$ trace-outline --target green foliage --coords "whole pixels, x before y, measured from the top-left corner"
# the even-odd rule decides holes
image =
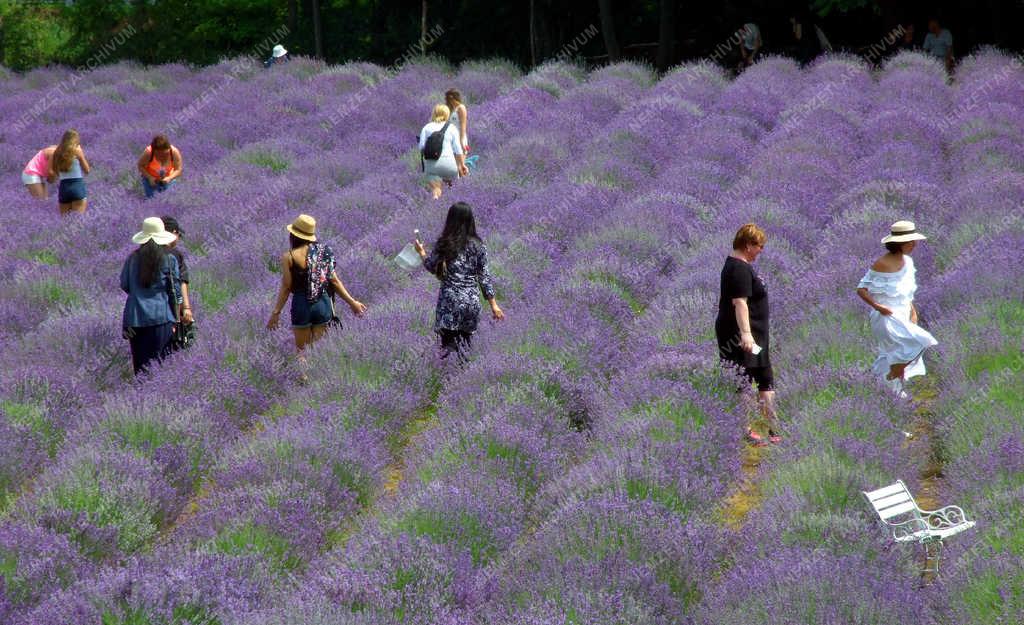
[[[54,426],[46,416],[41,405],[31,402],[19,402],[0,398],[0,410],[10,425],[27,429],[37,436],[51,457],[55,456],[56,451],[63,439],[63,432]]]
[[[214,539],[212,547],[215,552],[230,555],[241,555],[256,554],[265,559],[271,570],[281,574],[296,570],[302,563],[301,558],[295,554],[291,545],[288,540],[266,528],[250,521],[234,528],[224,530]]]
[[[15,70],[24,70],[54,62],[61,62],[67,59],[64,47],[72,35],[60,15],[60,8],[49,7],[42,9],[29,6],[25,3],[8,0],[0,0],[0,63]]]
[[[479,566],[492,560],[497,551],[497,547],[489,529],[482,525],[477,518],[466,513],[445,512],[421,509],[409,513],[398,522],[397,529],[414,535],[427,537],[439,545],[455,545],[469,550],[475,564]]]

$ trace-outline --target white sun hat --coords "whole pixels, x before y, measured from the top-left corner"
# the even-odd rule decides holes
[[[881,240],[883,244],[891,242],[899,243],[917,240],[926,240],[927,237],[917,232],[914,222],[902,220],[892,224],[890,228],[890,234]]]
[[[287,50],[281,45],[279,44],[274,46],[272,50],[272,55],[275,59],[283,56],[287,54]]]
[[[162,220],[158,217],[150,217],[143,220],[142,230],[133,235],[132,241],[137,244],[144,244],[151,240],[160,245],[167,245],[175,240],[175,235],[167,231]]]

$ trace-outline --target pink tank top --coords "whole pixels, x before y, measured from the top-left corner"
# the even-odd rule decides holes
[[[48,168],[49,162],[44,149],[36,153],[36,155],[29,161],[24,170],[24,173],[32,175],[36,175],[42,177],[46,177],[48,172]]]

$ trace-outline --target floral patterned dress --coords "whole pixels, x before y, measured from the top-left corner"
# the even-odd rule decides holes
[[[471,239],[466,246],[447,267],[445,271],[441,271],[442,262],[434,249],[423,262],[424,267],[439,277],[441,285],[436,308],[434,331],[448,330],[470,333],[475,331],[479,322],[481,306],[477,293],[478,289],[483,293],[485,299],[492,299],[495,295],[487,264],[486,248],[481,241]]]

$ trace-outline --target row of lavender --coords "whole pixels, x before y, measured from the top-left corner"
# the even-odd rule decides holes
[[[579,142],[580,130],[550,137],[565,121],[502,153],[506,170],[465,190],[478,206],[493,206],[496,257],[513,289],[544,305],[515,316],[520,324],[501,333],[512,344],[484,342],[476,369],[440,390],[437,428],[423,438],[397,502],[348,543],[329,555],[323,592],[305,600],[312,611],[335,602],[392,619],[443,605],[456,618],[473,608],[493,617],[608,614],[611,601],[630,622],[672,620],[680,605],[696,604],[727,553],[705,510],[722,495],[736,463],[724,456],[739,417],[708,396],[705,382],[678,378],[682,371],[709,371],[706,315],[712,306],[716,272],[707,265],[725,240],[704,241],[702,230],[727,230],[753,209],[777,218],[770,226],[780,245],[768,274],[794,276],[772,299],[810,302],[822,268],[802,266],[817,238],[808,221],[824,232],[842,232],[820,208],[837,200],[832,177],[800,175],[799,154],[818,170],[845,173],[840,181],[886,179],[879,171],[856,172],[848,164],[865,155],[897,162],[902,155],[881,137],[885,155],[871,154],[871,144],[816,110],[803,121],[798,94],[832,93],[850,79],[850,69],[838,63],[819,67],[808,86],[790,66],[763,66],[717,95],[714,80],[699,94],[687,73],[663,81],[649,96],[663,123],[652,122],[642,105],[618,116],[591,116],[592,131],[611,119],[609,141]],[[424,396],[395,400],[393,394],[414,394],[439,384],[408,345],[423,342],[425,320],[408,302],[427,297],[422,284],[386,298],[392,312],[420,322],[420,332],[401,337],[385,330],[394,319],[345,345],[324,347],[329,361],[365,362],[353,371],[354,388],[335,388],[316,398],[326,411],[282,418],[260,435],[258,449],[228,454],[213,489],[226,503],[201,502],[200,510],[229,510],[226,518],[189,521],[174,536],[180,556],[154,555],[147,564],[177,559],[174,570],[217,577],[238,561],[194,557],[195,536],[216,533],[223,551],[263,545],[260,570],[290,571],[322,543],[333,521],[304,519],[301,504],[279,511],[286,492],[309,507],[310,489],[337,502],[330,480],[313,480],[303,464],[302,479],[244,499],[234,486],[295,475],[297,465],[332,452],[347,487],[356,484],[351,458],[337,458],[337,440],[345,440],[335,418],[380,389],[366,414],[389,426],[399,425]],[[892,445],[893,429],[884,421],[865,427],[875,409],[894,413],[891,405],[836,409],[823,419],[819,405],[868,387],[865,402],[878,393],[845,357],[863,338],[835,342],[834,326],[786,311],[779,326],[795,342],[821,339],[822,351],[790,355],[809,375],[785,386],[800,449],[782,465],[797,468],[770,483],[807,488],[801,503],[769,498],[765,518],[786,528],[824,508],[843,510],[852,492],[873,482],[865,468],[896,472],[907,464],[875,457]],[[249,593],[239,566],[221,603],[208,603],[213,588],[168,597],[168,584],[143,565],[104,573],[95,593],[126,620],[144,605],[182,618],[258,605],[259,586]],[[625,154],[638,171],[616,178],[617,162],[575,162],[547,186],[512,203],[511,179],[538,153],[553,159],[562,154]],[[743,566],[704,599],[710,613],[732,609],[729,587],[763,587],[764,562],[744,578]],[[831,492],[815,493],[821,444],[842,466]],[[855,120],[870,112],[871,80],[842,94]],[[758,163],[718,208],[711,205],[754,151]],[[602,203],[568,183],[597,180],[613,188]],[[846,386],[816,395],[822,361],[835,365],[826,379],[845,380]],[[595,434],[589,440],[551,422],[554,412],[576,427],[591,422]],[[789,108],[797,113],[753,150],[751,143]],[[852,136],[839,155],[821,149],[823,137]],[[559,208],[541,231],[515,216],[550,214],[552,204]],[[875,544],[843,542],[857,566]],[[859,430],[839,446],[823,439],[845,424]],[[396,239],[416,220],[412,211],[392,221]],[[362,437],[354,455],[375,457],[373,436]],[[534,166],[521,180],[551,180],[550,168]],[[256,324],[240,336],[250,351],[260,342]],[[808,572],[781,557],[771,557],[778,570]],[[266,537],[275,531],[293,537],[292,549]],[[258,299],[231,312],[253,319]],[[358,265],[354,254],[348,266],[369,276],[382,269]],[[820,553],[795,551],[785,557],[819,561]],[[576,121],[588,117],[568,100],[565,111]],[[654,335],[676,347],[653,349],[646,341]],[[593,106],[597,93],[581,90],[578,102]],[[603,313],[578,321],[583,303]],[[821,528],[804,528],[803,540],[820,540]],[[643,314],[659,294],[671,304]],[[513,381],[497,399],[491,381]],[[839,588],[836,605],[847,606],[854,597]],[[257,499],[277,505],[244,514]],[[884,222],[887,214],[863,217],[853,223]],[[742,541],[728,553],[751,553]],[[788,535],[768,525],[761,535]],[[849,204],[860,210],[866,203],[850,195]],[[50,603],[69,603],[72,592]],[[264,414],[295,412],[273,407]],[[382,248],[393,243],[382,231]]]

